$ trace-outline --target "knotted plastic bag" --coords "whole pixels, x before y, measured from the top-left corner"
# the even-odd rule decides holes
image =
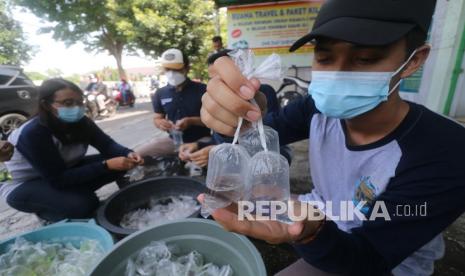
[[[250,156],[254,156],[257,153],[264,150],[261,139],[258,127],[258,123],[253,123],[252,127],[242,132],[239,137],[239,144],[243,146],[248,152]],[[280,153],[279,142],[279,136],[277,132],[272,128],[268,126],[263,126],[263,129],[265,137],[265,143],[268,151]]]
[[[207,187],[211,190],[206,194],[201,213],[206,218],[213,210],[225,207],[232,203],[245,198],[245,194],[255,190],[254,198],[270,198],[270,193],[266,191],[268,187],[280,190],[283,196],[272,197],[278,200],[287,200],[289,196],[289,166],[286,160],[277,153],[268,150],[267,141],[262,120],[254,123],[252,128],[245,132],[241,140],[244,145],[250,145],[250,153],[260,152],[251,159],[249,154],[245,148],[237,143],[243,122],[243,118],[238,118],[238,124],[232,144],[223,144],[214,148],[210,153],[207,176]],[[253,78],[273,80],[279,80],[282,76],[281,58],[277,54],[272,54],[259,66],[254,69],[254,58],[251,50],[236,50],[229,54],[244,76],[249,79]],[[272,137],[269,144],[275,151],[279,151],[279,142],[276,132],[270,132]],[[250,170],[251,166],[259,168],[267,168],[254,170],[252,178]],[[255,100],[251,100],[252,104],[257,104]],[[249,162],[259,162],[253,165]]]
[[[232,144],[222,144],[215,147],[210,151],[209,156],[208,168],[206,181],[206,185],[209,190],[205,195],[204,201],[202,205],[201,215],[206,218],[216,209],[227,207],[232,203],[237,201],[243,198],[244,192],[247,189],[246,184],[247,175],[250,157],[246,150],[241,146],[236,144],[239,130],[236,131],[236,137]]]
[[[263,125],[261,118],[258,122],[252,124],[252,127],[242,133],[239,138],[239,143],[247,149],[251,157],[247,180],[246,199],[252,201],[257,206],[257,201],[275,201],[288,202],[290,195],[289,170],[289,165],[286,159],[279,154],[279,137],[277,132],[271,128]],[[239,51],[231,54],[236,64],[248,79],[253,77],[258,79],[279,80],[282,75],[281,59],[278,55],[274,54],[269,57],[257,68],[253,70],[253,55],[251,51]],[[278,220],[288,222],[287,216],[280,216]],[[250,101],[254,104],[258,104],[253,100]],[[263,215],[271,215],[269,214],[260,214]]]
[[[247,194],[247,199],[255,203],[258,201],[287,201],[290,196],[289,171],[289,166],[287,161],[283,156],[278,153],[269,151],[261,151],[252,157],[250,163],[250,167],[248,181],[251,187]]]

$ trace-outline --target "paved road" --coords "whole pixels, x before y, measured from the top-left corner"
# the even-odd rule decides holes
[[[101,121],[97,121],[97,124],[109,135],[119,143],[129,148],[133,148],[150,140],[155,137],[166,135],[154,127],[152,123],[152,108],[150,102],[144,102],[136,104],[135,108],[121,108],[115,116]],[[34,229],[41,226],[40,222],[35,215],[28,214],[16,211],[8,206],[3,199],[0,199],[0,240],[16,235],[22,232]],[[116,184],[108,184],[98,191],[98,195],[103,199],[118,189]],[[96,153],[95,149],[91,148],[88,153],[91,154]]]

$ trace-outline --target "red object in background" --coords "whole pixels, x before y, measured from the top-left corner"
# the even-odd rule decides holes
[[[237,38],[241,36],[242,35],[242,31],[240,29],[236,29],[232,31],[231,35],[233,38]]]
[[[134,93],[129,93],[129,101],[125,103],[124,102],[123,96],[122,92],[118,91],[117,95],[114,98],[115,101],[119,103],[117,104],[120,106],[126,106],[128,105],[132,107],[133,106],[135,102],[135,98],[133,94]]]

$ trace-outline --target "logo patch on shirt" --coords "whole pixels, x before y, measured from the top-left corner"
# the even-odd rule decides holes
[[[371,181],[369,176],[363,176],[357,181],[356,186],[356,188],[354,196],[352,202],[353,200],[354,205],[358,205],[360,202],[365,201],[366,203],[360,210],[363,214],[367,215],[369,211],[372,207],[374,204],[377,195],[378,189]]]
[[[164,105],[168,103],[172,102],[172,98],[163,98],[165,99],[161,99],[161,104]]]

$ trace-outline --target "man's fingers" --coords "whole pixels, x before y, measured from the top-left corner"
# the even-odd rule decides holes
[[[239,219],[236,213],[231,212],[226,209],[216,209],[212,214],[213,218],[219,223],[227,230],[233,232],[239,233],[247,236],[275,243],[279,243],[280,242],[273,236],[280,233],[273,233],[264,223],[251,221],[247,220],[243,220],[239,221]],[[269,223],[274,223],[272,222],[266,222]]]
[[[261,116],[259,108],[247,101],[240,97],[224,83],[220,78],[214,78],[209,81],[207,88],[208,94],[212,99],[222,107],[230,112],[236,116],[245,118],[251,121],[257,121]]]
[[[261,84],[259,80],[255,78],[251,78],[250,81],[251,85],[253,86],[255,90],[258,90],[260,88]]]
[[[226,229],[226,230],[243,234],[247,235],[250,232],[248,231],[250,222],[246,220],[242,221],[238,221],[238,216],[234,213],[226,209],[217,209],[211,213],[212,217]]]
[[[302,234],[304,227],[304,223],[300,222],[296,222],[292,224],[288,227],[288,232],[291,237],[298,237]]]
[[[202,108],[204,108],[211,114],[215,114],[215,118],[232,127],[237,127],[238,120],[238,116],[235,115],[224,108],[211,97],[210,97],[207,92],[204,97],[202,99]]]
[[[201,119],[204,124],[209,128],[214,130],[215,131],[224,135],[233,136],[235,132],[235,128],[232,127],[222,122],[217,120],[204,108],[202,108],[201,111]]]
[[[208,161],[206,160],[203,161],[199,163],[196,164],[200,167],[204,167],[208,165]]]
[[[239,95],[242,99],[249,100],[253,98],[257,89],[255,87],[253,83],[246,79],[242,74],[239,69],[235,64],[233,60],[229,57],[219,57],[214,63],[214,69],[225,83],[229,87],[233,90],[235,94]]]

